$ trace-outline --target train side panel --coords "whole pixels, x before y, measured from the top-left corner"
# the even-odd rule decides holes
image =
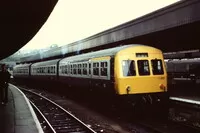
[[[73,86],[74,87],[81,87],[82,90],[81,91],[87,90],[99,92],[99,91],[107,93],[111,93],[114,94],[113,86],[113,82],[111,82],[111,76],[110,72],[111,66],[111,57],[109,56],[106,56],[102,57],[98,57],[90,59],[86,59],[83,61],[79,61],[70,60],[65,62],[61,62],[59,65],[59,81],[65,84],[69,87]]]
[[[53,81],[57,81],[57,76],[58,78],[57,73],[57,62],[60,60],[58,59],[54,60],[42,62],[39,62],[32,65],[31,68],[31,78],[35,80],[40,80]]]
[[[16,79],[26,79],[30,78],[30,68],[31,64],[19,64],[21,65],[16,65],[13,69],[13,77]]]

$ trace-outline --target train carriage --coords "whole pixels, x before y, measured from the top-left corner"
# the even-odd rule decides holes
[[[31,64],[21,64],[14,66],[13,70],[13,74],[14,78],[20,79],[29,78],[30,76],[30,70]]]
[[[132,96],[137,94],[138,95],[144,96],[144,94],[149,94],[150,97],[156,95],[154,93],[159,94],[154,97],[161,97],[166,95],[167,89],[167,80],[166,69],[164,63],[162,52],[158,49],[152,47],[141,45],[127,45],[99,51],[75,56],[71,57],[67,57],[63,59],[59,62],[59,80],[68,84],[73,85],[89,88],[106,92],[110,92],[121,96],[131,95]]]
[[[57,79],[57,64],[59,60],[60,59],[57,59],[53,60],[41,62],[36,63],[32,64],[30,71],[31,70],[30,74],[31,72],[31,78],[33,79],[51,81],[51,80],[56,81]]]
[[[176,83],[182,84],[183,82],[188,83],[193,83],[195,82],[199,84],[200,78],[200,60],[198,59],[185,59],[181,60],[174,60],[166,61],[168,77],[169,81],[170,81],[169,84],[178,84]]]

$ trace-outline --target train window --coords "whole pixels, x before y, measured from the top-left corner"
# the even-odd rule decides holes
[[[83,75],[87,75],[87,64],[85,62],[83,65]]]
[[[55,73],[55,65],[53,68],[53,73]]]
[[[51,65],[49,68],[49,73],[53,72],[52,71]]]
[[[154,75],[157,75],[164,74],[162,62],[163,61],[156,59],[152,60],[151,61],[152,67],[153,71],[152,69]]]
[[[77,70],[75,69],[77,69],[77,65],[75,64],[73,64],[73,74],[77,74]]]
[[[91,63],[89,63],[89,76],[91,73]]]
[[[98,77],[99,73],[99,63],[93,63],[93,75],[97,75]]]
[[[62,67],[64,67],[64,71],[63,71],[66,75],[68,72],[68,66],[66,65],[64,66]]]
[[[107,76],[107,62],[101,62],[101,70],[100,68],[101,72],[101,76]]]
[[[139,60],[137,61],[138,65],[139,75],[143,76],[144,75],[150,75],[149,67],[149,63],[148,60]]]
[[[65,66],[63,64],[62,69],[62,73],[65,74]]]
[[[50,73],[50,67],[48,67],[48,73]]]
[[[123,72],[123,76],[135,76],[136,75],[135,68],[135,62],[132,60],[123,60],[122,62]]]
[[[148,53],[136,53],[136,57],[148,57]]]
[[[73,74],[73,68],[71,64],[70,67],[70,73]]]
[[[70,65],[68,63],[67,67],[68,69],[67,70],[67,74],[70,74]]]
[[[78,74],[81,75],[81,64],[78,64]]]
[[[39,73],[39,68],[37,68],[37,73]]]
[[[52,66],[51,69],[51,73],[54,73],[54,66]]]
[[[64,64],[62,67],[62,73],[65,74],[66,72],[66,66]]]
[[[61,72],[63,75],[64,71],[63,66],[61,66]]]

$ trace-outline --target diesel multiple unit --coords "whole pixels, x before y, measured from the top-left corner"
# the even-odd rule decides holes
[[[105,94],[110,94],[125,98],[128,97],[134,102],[137,101],[135,97],[143,99],[150,103],[155,102],[159,102],[167,99],[167,78],[166,69],[163,57],[162,51],[156,48],[148,46],[132,44],[133,45],[127,45],[83,54],[52,60],[34,63],[32,64],[26,64],[16,65],[14,68],[13,75],[15,79],[20,79],[29,78],[30,80],[35,79],[44,80],[53,82],[54,81],[58,83],[63,83],[67,86],[78,86],[82,90],[90,89],[97,92],[102,92]]]

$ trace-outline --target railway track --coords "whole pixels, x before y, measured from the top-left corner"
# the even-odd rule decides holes
[[[29,91],[24,89],[21,89],[26,95],[31,102],[32,104],[40,115],[39,117],[40,119],[42,118],[41,124],[45,133],[72,133],[76,132],[83,133],[96,133],[96,132],[81,121],[72,114],[54,102],[34,92]]]
[[[179,123],[175,123],[170,121],[158,121],[154,119],[150,120],[146,120],[136,121],[133,122],[128,120],[129,121],[128,128],[130,132],[139,133],[180,133],[178,132],[185,133],[198,133],[199,131],[192,128],[194,127],[186,127],[186,126]],[[118,133],[122,133],[114,130],[107,127],[102,127],[102,124],[100,128],[101,128],[101,130],[97,129],[96,128],[95,126],[91,124],[91,127],[97,132],[104,132],[109,133],[113,132]],[[49,96],[44,92],[32,90],[30,90],[36,92],[43,95],[43,96],[48,97],[53,100],[55,100],[55,99]],[[42,122],[43,128],[44,126],[46,131],[48,126],[47,124]],[[56,99],[56,103],[60,103],[57,101],[63,101],[59,99]],[[26,92],[24,92],[29,98],[28,94],[26,94]],[[45,107],[48,106],[50,105],[46,105]],[[123,121],[123,117],[121,120]],[[60,105],[62,105],[61,103]],[[21,87],[20,88],[21,90]],[[39,101],[40,103],[40,100]],[[127,114],[128,116],[128,113]],[[109,129],[111,130],[108,130]]]
[[[197,102],[193,100],[189,100],[181,98],[173,97],[171,97],[171,102],[172,108],[170,110],[170,114],[169,116],[171,120],[175,122],[189,127],[194,128],[200,132],[200,104]]]

